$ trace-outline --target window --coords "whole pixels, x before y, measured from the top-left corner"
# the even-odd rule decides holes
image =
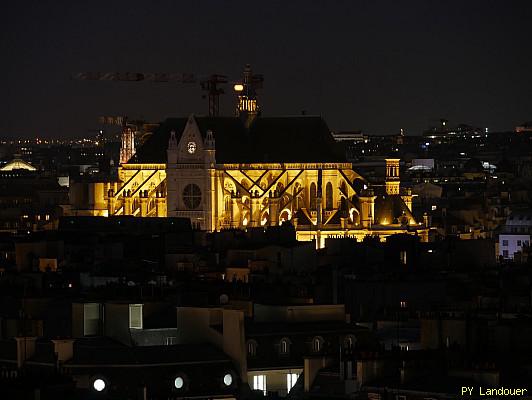
[[[258,343],[254,340],[249,340],[247,345],[248,349],[248,354],[251,358],[252,357],[256,356],[257,344]]]
[[[522,241],[521,240],[517,240],[517,246],[522,246]]]
[[[503,240],[502,243],[503,246],[508,246],[508,240]]]
[[[323,339],[320,337],[314,337],[312,343],[312,348],[313,352],[317,353],[321,351],[323,346],[322,345]]]
[[[310,186],[310,209],[312,210],[316,210],[317,205],[316,198],[317,195],[316,186],[314,182],[312,182]]]
[[[280,342],[280,349],[279,347],[280,354],[285,355],[289,354],[290,350],[290,340],[287,338],[282,338]]]
[[[130,304],[129,307],[129,325],[130,329],[143,329],[143,320],[142,315],[143,317],[142,309],[143,305],[141,304]]]
[[[84,316],[83,335],[86,336],[99,335],[100,325],[100,303],[87,303],[83,305],[84,309]]]
[[[175,345],[177,342],[177,338],[175,337],[166,337],[166,345]]]
[[[291,392],[290,391],[294,386],[296,383],[298,379],[299,375],[294,373],[288,373],[287,376],[287,392]]]
[[[353,350],[355,340],[353,336],[351,335],[344,337],[344,350],[349,352]]]
[[[407,308],[408,304],[407,301],[400,301],[400,308]]]
[[[198,208],[201,202],[202,195],[201,190],[198,185],[194,184],[189,184],[184,187],[183,193],[183,201],[185,205],[188,209],[194,209]]]
[[[404,265],[408,264],[407,263],[407,251],[402,250],[399,255],[400,259],[400,262]]]
[[[509,252],[508,254],[508,250],[503,250],[503,256],[504,258],[508,258]]]
[[[255,390],[259,390],[263,391],[263,394],[266,395],[266,375],[257,375],[253,377],[253,389]]]
[[[326,210],[332,210],[333,208],[333,190],[331,182],[328,182],[326,185]]]

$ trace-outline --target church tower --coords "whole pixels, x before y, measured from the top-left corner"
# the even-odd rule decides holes
[[[135,133],[134,129],[130,126],[124,125],[122,130],[121,139],[120,160],[120,164],[124,164],[128,162],[132,158],[135,153]]]
[[[399,164],[400,159],[386,159],[386,179],[385,183],[386,187],[386,195],[400,195],[400,187]]]
[[[233,86],[238,95],[238,99],[236,112],[237,116],[241,118],[247,128],[250,126],[256,117],[260,114],[260,110],[257,99],[257,89],[262,88],[263,76],[261,75],[253,74],[251,67],[248,63],[244,70],[242,83],[236,84]]]

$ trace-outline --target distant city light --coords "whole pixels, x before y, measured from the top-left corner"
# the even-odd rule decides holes
[[[176,389],[180,389],[183,388],[184,384],[184,381],[182,377],[176,377],[174,381],[174,386]]]
[[[235,84],[234,86],[234,90],[238,92],[240,92],[244,90],[244,86],[241,84]]]
[[[232,384],[233,380],[232,375],[230,374],[226,374],[223,379],[223,381],[226,386],[230,386]]]
[[[93,383],[93,388],[98,392],[100,392],[104,390],[106,386],[106,384],[104,380],[102,379],[96,379]]]

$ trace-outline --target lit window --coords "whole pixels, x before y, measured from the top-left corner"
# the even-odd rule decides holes
[[[288,391],[289,393],[296,383],[298,379],[299,375],[295,373],[288,373],[287,376],[287,393]]]
[[[263,391],[263,394],[266,395],[266,375],[255,375],[253,378],[253,389],[255,390],[259,390]]]
[[[129,307],[129,327],[132,329],[143,329],[143,314],[142,309],[143,305],[141,304],[130,304]]]
[[[400,308],[407,308],[407,305],[408,307],[407,301],[400,301]]]

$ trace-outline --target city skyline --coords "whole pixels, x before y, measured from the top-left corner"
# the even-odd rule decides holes
[[[401,127],[408,134],[416,135],[442,117],[454,123],[465,123],[495,131],[507,131],[530,119],[532,78],[529,73],[532,58],[527,50],[526,22],[532,14],[532,5],[515,1],[510,8],[502,2],[411,2],[399,5],[386,1],[376,5],[361,2],[271,3],[268,8],[256,9],[239,2],[222,5],[216,2],[185,4],[162,2],[155,6],[135,1],[106,4],[97,2],[87,6],[62,2],[40,2],[8,5],[0,40],[9,60],[0,66],[5,91],[0,106],[3,111],[0,126],[0,136],[78,137],[98,128],[98,117],[102,115],[123,115],[158,122],[170,117],[207,114],[207,102],[198,84],[97,82],[71,80],[71,74],[79,71],[154,72],[190,72],[202,77],[215,73],[226,74],[230,80],[240,77],[245,64],[250,63],[256,72],[265,75],[264,88],[258,93],[264,116],[306,114],[323,116],[332,131],[357,130],[377,134],[397,133]],[[234,115],[235,98],[229,84],[221,100],[221,115]]]

